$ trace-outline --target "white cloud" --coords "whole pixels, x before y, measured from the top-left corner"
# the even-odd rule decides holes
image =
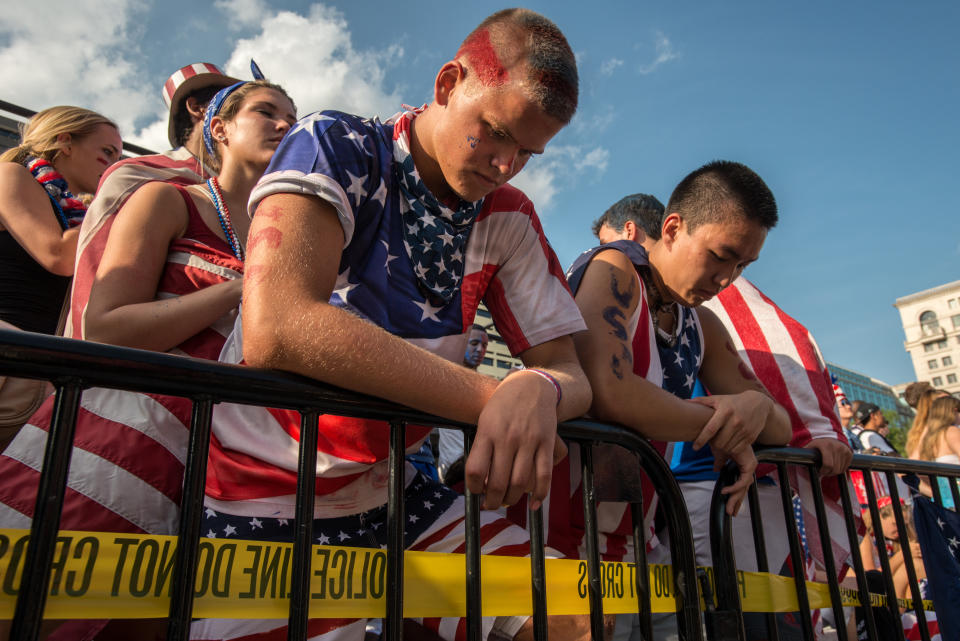
[[[544,154],[531,160],[526,168],[510,181],[512,185],[523,191],[533,202],[541,216],[548,214],[554,199],[558,193],[573,186],[585,176],[595,178],[606,171],[609,160],[609,151],[602,147],[590,149],[577,145],[562,145],[552,147],[548,146]]]
[[[225,14],[228,20],[228,27],[234,30],[259,27],[269,14],[269,8],[263,0],[216,0],[214,6]]]
[[[384,86],[387,69],[403,57],[403,49],[396,44],[380,50],[357,51],[353,46],[348,24],[340,12],[320,4],[313,4],[306,15],[283,11],[264,18],[258,34],[238,41],[226,65],[226,72],[239,78],[249,78],[249,59],[254,58],[269,79],[282,85],[295,101],[301,114],[322,109],[337,109],[366,116],[373,115],[389,116],[399,110],[401,99],[397,90],[387,91]],[[249,0],[228,0],[233,3]]]
[[[662,33],[658,31],[656,35],[655,48],[656,56],[654,60],[647,64],[639,65],[638,72],[644,75],[651,73],[664,64],[679,57],[679,54],[675,52],[669,39]]]
[[[605,76],[611,76],[616,69],[624,64],[624,60],[616,58],[612,58],[603,62],[600,67],[600,73]]]
[[[130,137],[136,127],[156,116],[159,89],[148,84],[140,68],[143,57],[137,45],[140,39],[140,17],[147,7],[141,0],[99,0],[95,3],[72,0],[51,0],[40,7],[22,2],[17,7],[5,9],[0,20],[0,65],[4,76],[3,99],[36,110],[59,104],[72,104],[91,108],[116,121],[125,137]]]
[[[583,111],[578,111],[570,125],[571,128],[579,134],[584,134],[590,136],[597,136],[607,129],[616,119],[617,114],[612,105],[606,104],[597,111],[592,112],[588,115]]]
[[[146,0],[48,0],[42,12],[24,2],[0,15],[0,66],[4,71],[3,99],[37,110],[57,104],[74,104],[94,109],[118,122],[124,139],[158,151],[169,147],[166,135],[167,116],[159,90],[146,71],[146,58],[139,48],[147,6]],[[255,58],[268,78],[286,87],[303,114],[319,109],[338,109],[365,115],[391,115],[400,108],[399,88],[384,89],[389,68],[403,57],[403,50],[396,45],[377,50],[358,50],[353,47],[349,26],[339,11],[315,3],[303,14],[270,10],[263,0],[217,0],[215,6],[229,21],[230,27],[251,35],[237,42],[224,69],[239,78],[250,78],[249,59]],[[195,34],[201,29],[185,21],[183,28]],[[177,59],[190,55],[187,49]]]

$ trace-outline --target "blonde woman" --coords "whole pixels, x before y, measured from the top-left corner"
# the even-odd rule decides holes
[[[919,398],[916,405],[916,413],[907,437],[906,446],[907,455],[911,458],[919,458],[919,451],[920,445],[925,433],[928,417],[933,401],[942,397],[947,396],[947,394],[941,390],[931,388],[924,391]]]
[[[952,396],[941,396],[932,402],[925,424],[925,431],[919,445],[917,459],[960,465],[960,409],[960,402]],[[938,481],[942,500],[945,507],[953,508],[953,500],[948,479],[939,476]]]
[[[19,146],[0,155],[0,308],[0,319],[21,329],[49,334],[55,334],[74,265],[78,228],[86,209],[84,195],[95,193],[102,172],[120,158],[122,142],[116,125],[104,116],[80,107],[58,106],[39,112],[27,123]]]

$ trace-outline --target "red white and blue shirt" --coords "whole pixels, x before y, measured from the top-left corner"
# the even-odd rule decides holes
[[[409,127],[417,112],[403,112],[385,123],[327,110],[306,116],[288,133],[251,196],[250,212],[271,193],[297,193],[318,196],[335,207],[343,230],[344,244],[337,281],[330,301],[431,352],[459,363],[479,304],[483,300],[513,355],[533,346],[586,329],[566,284],[563,272],[544,235],[532,203],[521,191],[505,185],[485,197],[469,232],[464,254],[461,286],[446,304],[424,293],[405,244],[402,216],[410,206],[400,188],[395,164],[410,163]],[[231,514],[293,515],[300,416],[292,412],[247,407],[217,406],[207,482],[208,504]],[[317,467],[317,516],[332,517],[369,509],[385,502],[387,443],[385,423],[323,415]],[[234,363],[242,361],[242,335],[239,321],[220,359]],[[416,451],[430,429],[409,428],[407,452]]]
[[[690,398],[703,358],[703,338],[696,310],[680,307],[678,339],[673,347],[662,346],[657,342],[643,281],[637,272],[636,277],[640,293],[639,302],[632,316],[624,322],[633,357],[633,373],[681,398]],[[568,556],[575,557],[582,554],[584,542],[583,491],[579,448],[571,447],[567,458],[554,467],[550,494],[543,507],[547,544]],[[628,502],[600,500],[597,506],[599,552],[605,560],[633,559],[632,520]],[[585,251],[569,269],[567,277],[571,288],[576,292],[591,261],[601,250],[617,250],[625,254],[638,270],[648,268],[647,255],[641,245],[631,241],[617,241]],[[630,473],[620,467],[622,449],[616,447],[596,470],[599,484],[616,483],[619,472]],[[644,477],[640,488],[643,498],[645,526],[653,546],[652,526],[658,498]],[[507,509],[507,516],[521,525],[526,525],[525,502]],[[652,444],[663,456],[667,443],[651,440]],[[599,491],[604,495],[618,493],[628,485]],[[597,457],[607,456],[607,451],[602,451]]]

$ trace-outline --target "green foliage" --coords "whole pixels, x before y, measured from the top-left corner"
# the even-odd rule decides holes
[[[906,442],[909,425],[903,425],[902,417],[898,415],[895,411],[884,409],[882,412],[890,426],[890,431],[886,438],[896,449],[901,455],[906,456]]]

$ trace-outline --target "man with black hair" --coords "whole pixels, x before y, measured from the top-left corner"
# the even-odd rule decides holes
[[[857,426],[853,431],[858,437],[862,445],[864,453],[891,456],[899,456],[897,451],[885,436],[889,431],[889,424],[881,409],[875,404],[868,402],[864,402],[857,408],[854,419]]]
[[[660,226],[664,213],[664,206],[656,197],[646,194],[634,194],[622,198],[593,223],[592,228],[593,233],[602,244],[619,240],[629,240],[647,247],[647,239],[654,241],[660,239]]]
[[[590,414],[600,420],[619,423],[657,441],[691,440],[700,448],[709,444],[717,453],[719,461],[734,459],[742,470],[736,485],[728,489],[730,510],[735,512],[749,485],[757,462],[750,447],[754,441],[779,445],[789,440],[790,426],[785,412],[746,370],[722,325],[713,314],[697,307],[738,276],[742,268],[757,258],[769,227],[776,223],[776,204],[770,191],[748,167],[720,160],[689,174],[675,191],[657,230],[658,240],[647,239],[649,254],[638,243],[620,239],[585,252],[568,272],[568,279],[588,329],[573,338],[594,393]],[[555,470],[547,537],[548,544],[572,556],[582,550],[583,516],[569,504],[580,505],[579,450],[571,447],[569,460]],[[609,559],[629,557],[631,524],[626,503],[602,501],[598,506],[600,554]],[[620,465],[614,452],[603,456],[605,477],[627,486],[640,487],[632,458]],[[689,400],[698,375],[708,381],[716,395],[708,398]],[[518,507],[507,510],[516,519],[523,518]],[[648,522],[656,501],[648,501]]]

